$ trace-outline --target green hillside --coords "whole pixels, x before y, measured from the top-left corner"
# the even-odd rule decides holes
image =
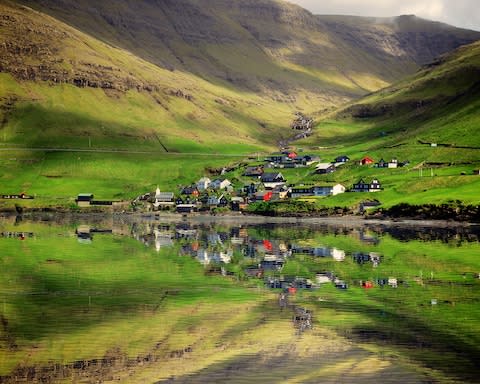
[[[122,49],[112,47],[46,15],[9,2],[1,2],[2,30],[0,37],[0,101],[1,143],[6,146],[14,144],[26,147],[99,148],[144,149],[165,152],[224,152],[246,153],[275,145],[279,138],[290,133],[288,128],[295,110],[307,108],[313,110],[315,104],[304,95],[300,95],[294,103],[245,90],[241,90],[212,83],[190,73],[168,70],[147,62]]]
[[[127,0],[117,3],[107,15],[102,4],[92,8],[87,0],[74,4],[44,0],[32,5],[68,19],[62,11],[72,5],[71,14],[83,15],[74,22],[81,30],[59,21],[53,17],[11,1],[3,0],[0,5],[0,194],[25,192],[37,196],[32,205],[69,205],[78,192],[91,192],[100,198],[128,199],[155,188],[175,191],[213,170],[244,160],[248,154],[274,151],[279,141],[291,137],[290,124],[297,110],[321,117],[343,102],[396,80],[435,54],[477,37],[479,33],[461,30],[409,16],[380,20],[346,17],[319,17],[280,1],[239,1],[228,7],[224,1],[181,3],[191,11],[183,15],[179,3],[165,1],[159,9],[170,22],[159,24],[151,2],[140,3],[138,17],[130,15],[134,8]],[[469,174],[478,165],[478,42],[437,61],[410,78],[341,109],[316,127],[313,136],[297,145],[320,155],[324,161],[345,153],[356,159],[367,153],[373,156],[411,161],[406,177],[397,172],[384,176],[386,205],[404,200],[406,191],[417,190],[424,193],[425,180],[409,180],[421,168],[441,167],[442,180],[428,181],[435,188],[446,188],[441,198],[422,195],[424,201],[450,200],[450,186],[457,185],[459,199],[475,203],[476,198],[465,178],[456,179],[461,172]],[[379,177],[375,169],[358,169],[353,166],[344,168],[329,179],[306,172],[287,172],[290,183],[337,181],[349,186],[360,177]],[[324,200],[320,204],[353,206],[363,197],[347,196]],[[210,19],[210,28],[192,23],[202,15]],[[169,50],[151,45],[159,41],[172,43]],[[164,33],[151,28],[154,18]],[[174,56],[182,65],[168,62]],[[146,20],[144,25],[136,25],[134,21]],[[244,15],[257,15],[251,21]],[[478,182],[468,177],[474,187]],[[430,149],[431,141],[439,145]]]
[[[451,54],[443,57],[423,68],[413,76],[353,103],[335,112],[335,119],[326,120],[319,125],[314,140],[326,145],[347,144],[359,144],[363,142],[365,148],[384,147],[425,143],[435,143],[448,148],[461,147],[480,147],[479,117],[480,87],[480,41],[470,45],[462,47]],[[333,137],[335,131],[337,138]]]
[[[211,82],[225,87],[251,91],[267,95],[271,98],[296,103],[305,94],[321,109],[377,90],[412,73],[422,64],[429,62],[439,55],[480,38],[480,32],[464,30],[410,16],[386,19],[317,16],[297,6],[284,1],[260,0],[178,0],[158,1],[118,0],[113,3],[90,0],[22,0],[17,1],[49,14],[105,42],[123,48],[148,61],[166,69],[192,73]]]
[[[322,157],[333,160],[336,156],[347,154],[354,160],[328,178],[351,186],[361,178],[368,180],[379,177],[385,190],[375,195],[384,205],[390,206],[404,202],[412,204],[448,203],[457,200],[470,204],[478,204],[480,200],[478,193],[480,177],[473,175],[473,171],[480,168],[480,76],[480,42],[463,47],[425,67],[412,77],[342,108],[317,125],[314,135],[304,142],[297,142],[298,146],[314,148],[322,147]],[[382,158],[387,161],[396,158],[400,162],[409,161],[409,166],[397,169],[382,169],[358,165],[357,161],[367,155],[378,161]],[[322,201],[328,205],[352,205],[366,197],[346,194]]]

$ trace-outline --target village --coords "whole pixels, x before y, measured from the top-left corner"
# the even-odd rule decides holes
[[[326,197],[346,193],[375,193],[383,190],[382,184],[378,178],[362,179],[352,185],[348,186],[335,182],[294,184],[289,182],[281,171],[292,169],[305,169],[310,175],[330,175],[335,173],[338,169],[351,161],[350,157],[343,155],[337,157],[330,162],[323,162],[317,155],[300,153],[290,150],[285,150],[265,157],[262,162],[258,161],[245,165],[241,169],[241,178],[235,177],[234,182],[225,176],[225,168],[218,177],[204,176],[188,185],[182,186],[176,191],[163,191],[159,188],[136,197],[131,203],[134,210],[145,212],[154,212],[165,211],[185,214],[207,212],[213,213],[232,212],[245,212],[250,204],[258,202],[275,202],[310,197]],[[388,168],[392,169],[409,165],[408,161],[403,162],[393,159],[388,162],[382,159],[375,163],[371,157],[366,156],[355,163],[360,167]],[[93,193],[83,193],[78,195],[76,201],[79,207],[116,205],[116,202],[95,200]]]

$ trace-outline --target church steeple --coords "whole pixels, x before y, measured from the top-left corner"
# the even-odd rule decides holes
[[[157,188],[155,194],[155,198],[157,201],[160,197],[160,189],[158,185],[157,184]]]

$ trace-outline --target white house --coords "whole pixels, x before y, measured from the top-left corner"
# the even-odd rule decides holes
[[[172,207],[175,205],[174,200],[174,193],[172,192],[161,192],[158,186],[157,187],[155,194],[154,208],[158,210],[161,207]]]
[[[261,177],[261,181],[266,189],[273,189],[279,186],[281,186],[285,185],[286,181],[282,174],[280,173],[264,173]]]
[[[318,186],[314,188],[314,189],[315,196],[328,196],[332,195],[334,196],[343,193],[345,193],[346,189],[342,184],[335,184],[337,185],[329,186]]]
[[[331,251],[332,258],[336,261],[344,261],[346,256],[345,252],[346,251],[335,248],[334,247]]]
[[[397,159],[393,159],[389,162],[388,163],[388,168],[393,168],[393,169],[398,167],[398,161]]]
[[[200,179],[196,184],[197,189],[201,192],[204,191],[209,188],[210,185],[212,181],[207,177],[204,177]]]
[[[215,190],[224,190],[229,188],[232,184],[228,179],[217,179],[212,182],[211,182],[209,187]]]

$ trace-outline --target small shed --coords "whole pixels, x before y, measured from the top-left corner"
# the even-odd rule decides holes
[[[78,195],[76,200],[77,204],[79,207],[83,207],[90,206],[92,201],[94,197],[94,195],[90,193],[82,193]]]
[[[316,167],[315,173],[320,174],[326,174],[335,172],[336,169],[334,164],[330,163],[318,163]]]

